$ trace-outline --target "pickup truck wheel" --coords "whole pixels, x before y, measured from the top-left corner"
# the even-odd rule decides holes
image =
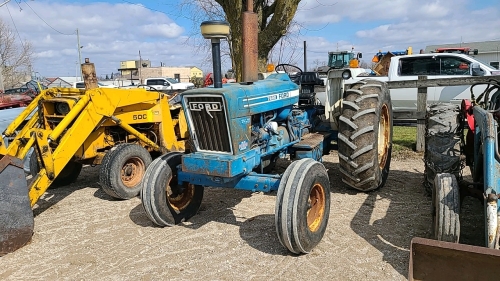
[[[459,187],[456,179],[453,174],[446,173],[436,174],[432,198],[432,212],[433,224],[432,231],[434,239],[442,241],[457,243],[459,242],[460,230],[460,202]]]
[[[53,188],[64,186],[75,182],[80,173],[82,168],[82,164],[74,161],[69,161],[49,187]],[[35,151],[29,154],[29,161],[30,173],[33,178],[37,176],[40,171],[40,167],[38,162],[37,155]]]
[[[346,95],[342,103],[342,114],[339,119],[338,150],[340,168],[343,182],[358,190],[365,191],[373,190],[383,186],[388,176],[391,158],[393,128],[392,130],[393,117],[391,101],[388,88],[383,82],[368,79],[358,82],[346,91]]]
[[[440,104],[434,104],[428,107],[426,117],[426,126],[425,143],[424,162],[425,166],[424,175],[424,186],[427,194],[431,196],[436,174],[441,173],[449,173],[454,175],[458,179],[462,168],[461,153],[461,134],[463,134],[463,126],[461,126],[461,118],[459,106],[449,103],[442,103]]]
[[[135,144],[120,144],[112,149],[106,154],[101,163],[99,178],[99,182],[103,190],[109,195],[118,199],[129,199],[138,195],[141,189],[141,184],[147,167],[153,161],[148,151],[142,146]]]
[[[177,179],[177,167],[181,162],[182,153],[178,152],[170,152],[160,157],[153,161],[146,171],[141,193],[141,197],[142,205],[148,218],[155,224],[159,226],[171,226],[186,221],[195,215],[198,211],[203,198],[204,186],[185,183],[179,186]]]

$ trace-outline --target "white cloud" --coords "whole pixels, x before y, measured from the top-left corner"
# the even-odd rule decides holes
[[[184,29],[166,14],[146,9],[140,6],[123,3],[116,4],[106,3],[70,3],[38,0],[27,2],[42,19],[37,16],[24,2],[20,2],[21,11],[15,1],[11,1],[8,6],[21,37],[32,42],[35,50],[35,57],[34,70],[46,76],[65,76],[74,74],[75,65],[78,60],[76,29],[79,29],[82,58],[89,57],[91,61],[95,63],[98,75],[103,75],[118,71],[120,61],[126,60],[139,59],[139,49],[143,59],[151,59],[154,65],[159,65],[159,61],[168,61],[168,65],[198,65],[200,62],[191,47],[185,44]],[[15,30],[6,7],[0,7],[0,18]]]
[[[171,24],[148,24],[141,27],[143,34],[153,37],[175,38],[181,35],[184,30],[184,29],[174,23],[169,23]]]
[[[192,24],[179,21],[171,3],[162,7],[168,14],[152,11],[140,6],[123,3],[114,4],[108,3],[69,2],[50,0],[26,1],[48,24],[39,19],[25,3],[21,2],[22,12],[13,0],[8,5],[21,37],[32,42],[36,53],[35,70],[47,76],[65,76],[74,74],[78,57],[75,30],[79,28],[82,58],[88,57],[95,63],[99,75],[116,72],[120,61],[139,58],[139,49],[143,59],[150,59],[155,66],[162,62],[170,66],[191,65],[207,68],[204,60],[211,55],[207,49],[199,52],[187,42],[193,42],[192,30],[186,30]],[[365,60],[369,61],[372,53],[382,50],[400,50],[411,46],[416,50],[432,44],[494,40],[500,39],[500,5],[496,4],[483,9],[473,8],[478,3],[471,0],[335,0],[310,0],[300,2],[295,19],[297,23],[293,28],[288,42],[282,46],[276,46],[271,57],[283,59],[288,57],[293,62],[302,63],[302,41],[307,40],[308,61],[326,61],[329,50],[349,50],[354,46],[356,51],[363,51]],[[6,7],[0,7],[0,19],[13,27]]]
[[[416,51],[428,45],[449,43],[483,41],[500,39],[500,29],[496,28],[500,25],[500,6],[489,0],[490,7],[480,9],[476,7],[480,4],[472,0],[381,0],[377,1],[355,0],[318,0],[316,1],[307,1],[299,6],[296,18],[299,25],[320,27],[328,24],[325,29],[317,32],[308,32],[308,50],[309,62],[315,59],[326,60],[326,56],[313,51],[313,49],[326,47],[325,51],[336,49],[336,41],[348,40],[356,49],[368,55],[363,58],[368,62],[372,54],[380,50],[403,50],[410,46]],[[343,44],[345,48],[338,48],[342,50],[350,50],[349,44]],[[488,6],[486,2],[481,4]]]

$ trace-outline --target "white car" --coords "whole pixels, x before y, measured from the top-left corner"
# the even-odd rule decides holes
[[[73,88],[81,89],[85,89],[85,85],[83,81],[79,81],[81,82],[74,82],[73,84]],[[97,81],[99,88],[117,88],[117,86],[113,85],[107,85]]]
[[[187,82],[179,82],[175,79],[171,78],[160,77],[158,78],[149,78],[145,79],[144,83],[149,86],[156,89],[157,90],[181,90],[194,89],[195,85],[193,83]]]

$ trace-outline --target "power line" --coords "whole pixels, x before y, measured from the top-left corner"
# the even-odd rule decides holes
[[[19,33],[16,25],[14,20],[12,16],[9,8],[7,4],[6,7],[8,11],[9,15],[11,18],[13,24],[15,28],[17,34],[20,40],[21,44],[23,47],[24,50],[25,48],[25,47],[23,43],[23,41]]]
[[[53,27],[49,24],[42,18],[38,15],[34,9],[25,1],[27,0],[24,0],[25,4],[31,9],[40,20],[42,20],[45,24],[58,33],[62,34],[63,35],[73,35],[76,33],[68,34],[61,32]]]

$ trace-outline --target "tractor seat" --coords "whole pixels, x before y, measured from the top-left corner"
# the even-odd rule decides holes
[[[300,76],[300,85],[324,85],[324,83],[322,79],[320,79],[319,74],[316,72],[303,72]]]

